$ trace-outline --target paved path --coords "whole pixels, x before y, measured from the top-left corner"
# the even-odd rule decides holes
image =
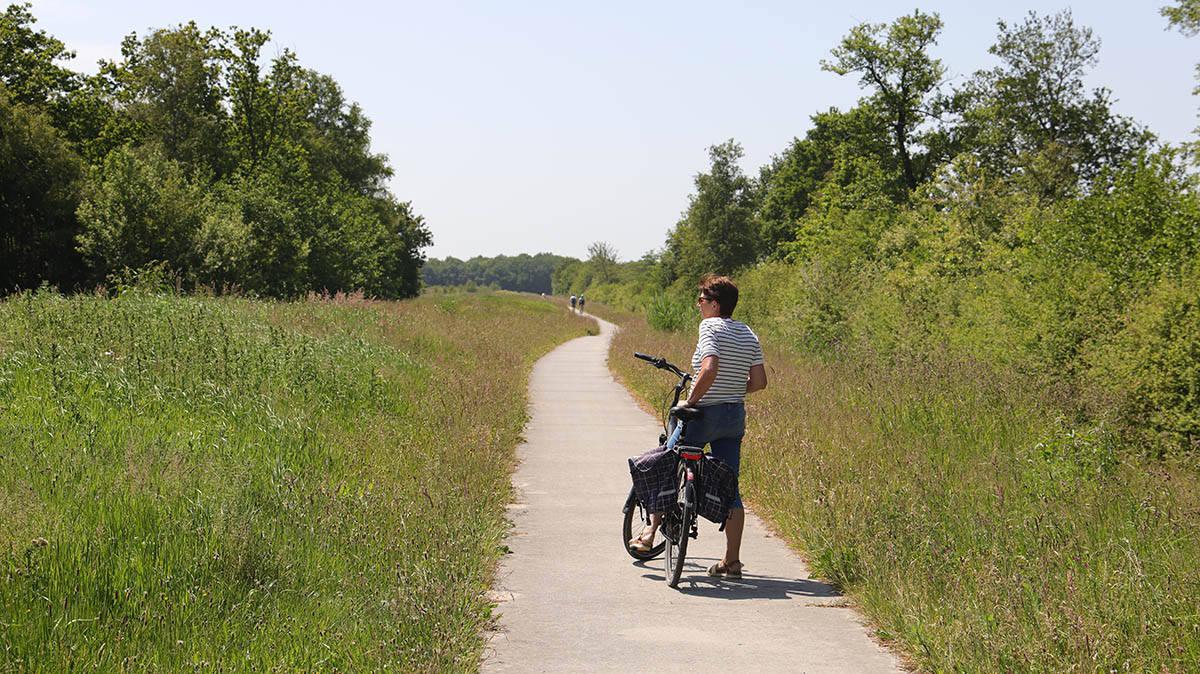
[[[513,553],[503,559],[494,596],[501,612],[500,625],[485,654],[483,672],[633,672],[680,673],[729,672],[848,673],[901,672],[897,659],[872,641],[852,610],[836,607],[839,599],[831,587],[809,578],[805,565],[750,512],[741,555],[747,566],[742,581],[708,579],[703,570],[723,553],[724,534],[703,519],[699,538],[692,541],[678,590],[668,588],[663,580],[662,558],[637,563],[623,550],[620,539],[621,507],[631,484],[625,459],[654,446],[660,427],[611,376],[604,363],[614,326],[601,320],[602,335],[576,339],[557,348],[535,364],[530,384],[531,418],[518,454],[521,462],[514,479],[521,495],[509,512],[515,525],[507,542]]]

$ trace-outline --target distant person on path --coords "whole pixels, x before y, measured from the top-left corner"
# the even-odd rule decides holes
[[[576,311],[575,310],[577,299],[575,295],[573,294],[570,298],[570,304],[572,312]]]
[[[698,302],[701,314],[697,345],[692,360],[692,368],[697,374],[685,404],[702,409],[703,415],[698,419],[688,422],[681,444],[699,447],[709,444],[713,456],[725,462],[736,474],[740,474],[740,449],[745,430],[745,395],[765,388],[767,384],[761,346],[755,333],[745,324],[730,318],[738,300],[738,288],[729,278],[709,275],[700,281]],[[723,558],[707,570],[709,576],[741,577],[743,565],[740,559],[740,549],[745,519],[744,508],[739,494],[731,508],[726,523],[726,550]],[[628,543],[633,549],[650,550],[661,517],[651,516],[652,524]]]
[[[578,299],[579,309],[579,310],[582,313],[584,310],[585,297],[581,294]]]

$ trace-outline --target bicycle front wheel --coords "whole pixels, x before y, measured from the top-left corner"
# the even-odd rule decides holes
[[[642,561],[652,559],[663,553],[665,546],[665,541],[660,538],[659,542],[648,551],[640,551],[629,547],[629,541],[636,535],[640,534],[648,522],[648,512],[639,498],[631,488],[630,494],[625,504],[622,528],[622,545],[633,558]]]

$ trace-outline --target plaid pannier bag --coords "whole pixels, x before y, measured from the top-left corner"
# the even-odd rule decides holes
[[[650,512],[661,513],[676,499],[676,483],[678,455],[662,445],[641,455],[628,460],[634,488],[637,496]]]
[[[723,528],[731,506],[738,496],[738,479],[733,470],[726,463],[710,454],[706,454],[701,462],[697,493],[697,511],[699,515],[715,523],[721,524]]]

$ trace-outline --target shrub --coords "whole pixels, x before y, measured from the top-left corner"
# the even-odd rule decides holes
[[[1143,300],[1132,305],[1125,317],[1125,327],[1109,342],[1095,350],[1093,374],[1100,383],[1118,395],[1125,423],[1132,428],[1142,427],[1140,434],[1157,453],[1179,450],[1200,450],[1200,268],[1194,267],[1179,280],[1163,281],[1156,285]]]
[[[693,308],[679,300],[666,296],[659,296],[653,300],[647,310],[647,322],[656,330],[670,332],[678,332],[694,326],[697,321],[697,315]]]
[[[202,187],[186,177],[180,165],[155,150],[137,150],[124,146],[110,153],[95,175],[96,188],[77,209],[82,228],[78,238],[78,248],[96,280],[103,280],[108,274],[126,267],[138,268],[154,260],[167,261],[183,273],[193,269],[191,256],[194,238],[205,216],[205,196]]]

